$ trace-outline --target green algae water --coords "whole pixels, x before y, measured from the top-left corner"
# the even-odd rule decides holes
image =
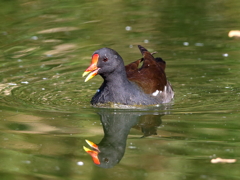
[[[236,0],[228,1],[167,1],[73,1],[59,0],[41,1],[17,0],[5,1],[1,0],[0,5],[0,99],[0,179],[7,180],[53,180],[68,179],[74,180],[107,179],[148,180],[153,179],[176,180],[183,179],[232,180],[239,179],[240,141],[240,100],[240,52],[240,40],[236,37],[227,37],[230,30],[240,30],[240,2]],[[100,76],[85,83],[81,73],[89,66],[92,52],[105,46],[114,49],[123,57],[126,64],[142,57],[137,47],[139,43],[151,52],[157,52],[156,56],[162,57],[167,63],[166,72],[175,92],[174,101],[170,104],[157,107],[146,107],[141,109],[101,108],[91,107],[90,100],[103,81]],[[103,168],[94,164],[91,157],[83,150],[83,146],[87,146],[85,139],[98,144],[108,135],[116,138],[115,142],[121,146],[123,155],[116,164]],[[218,156],[224,160],[235,160],[230,162],[213,163]],[[115,153],[110,147],[106,152]],[[110,162],[110,154],[105,162]],[[104,122],[111,124],[107,127]]]

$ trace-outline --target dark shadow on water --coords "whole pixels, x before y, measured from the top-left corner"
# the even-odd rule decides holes
[[[98,113],[100,117],[100,120],[102,124],[104,132],[104,136],[101,141],[97,145],[88,143],[92,148],[92,150],[87,151],[92,157],[95,164],[100,167],[105,168],[110,168],[114,166],[120,162],[124,155],[126,147],[127,138],[131,128],[139,129],[143,134],[142,138],[153,135],[157,135],[157,127],[161,125],[162,122],[161,117],[165,114],[170,114],[166,111],[160,111],[167,108],[163,106],[163,109],[151,110],[135,110],[105,109],[99,109]]]

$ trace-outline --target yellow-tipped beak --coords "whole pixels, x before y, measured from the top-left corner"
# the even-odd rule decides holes
[[[87,152],[93,151],[92,150],[84,146],[83,145],[83,149]]]
[[[84,140],[88,143],[89,146],[93,148],[99,152],[100,152],[100,151],[97,145],[94,143],[88,140]]]
[[[90,145],[88,146],[90,146],[94,149],[96,150],[92,150],[84,146],[83,147],[84,150],[90,155],[91,155],[92,159],[95,164],[99,165],[100,163],[98,156],[99,152],[100,152],[98,146],[94,143],[88,140],[85,141]]]
[[[82,77],[83,77],[90,73],[90,70],[89,72],[85,71],[82,75]]]
[[[83,75],[82,75],[84,77],[85,75],[89,74],[86,78],[84,82],[86,82],[91,79],[98,74],[98,71],[100,68],[98,68],[94,70],[92,72],[91,71],[86,71],[83,73]],[[91,73],[90,72],[91,72]],[[90,73],[90,74],[89,73]]]
[[[94,54],[92,57],[92,60],[90,65],[85,71],[82,76],[84,77],[85,76],[88,74],[90,74],[86,77],[85,82],[86,82],[98,74],[98,70],[101,69],[97,67],[97,64],[99,56],[98,54]]]

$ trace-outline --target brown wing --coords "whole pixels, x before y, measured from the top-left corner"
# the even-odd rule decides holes
[[[143,58],[132,63],[126,66],[126,68],[127,76],[129,80],[134,82],[140,86],[143,90],[145,93],[150,94],[156,91],[156,90],[163,91],[165,86],[167,85],[167,81],[165,73],[165,63],[161,58],[157,58],[155,59],[150,52],[149,52],[143,47],[139,45],[140,46],[138,46],[143,56]],[[143,61],[143,64],[139,69],[138,66],[141,61]]]
[[[141,63],[142,59],[140,59],[138,60],[133,62],[125,66],[126,72],[129,74],[136,71],[137,70],[140,63]]]

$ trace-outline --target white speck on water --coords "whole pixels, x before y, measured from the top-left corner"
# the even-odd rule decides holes
[[[199,176],[201,177],[199,178],[203,179],[207,179],[208,177],[208,176],[203,174]]]
[[[27,81],[23,81],[20,83],[25,84],[29,84],[29,82]]]
[[[31,39],[34,40],[38,40],[38,37],[36,36],[32,36]]]
[[[81,161],[80,161],[76,163],[78,164],[76,165],[82,166],[85,164]]]
[[[31,164],[31,161],[27,160],[25,161],[21,161],[26,164]]]
[[[149,43],[149,40],[145,39],[144,42],[145,43]]]
[[[132,30],[131,26],[127,26],[126,25],[125,30],[128,31]]]
[[[223,56],[224,57],[228,57],[229,56],[228,53],[224,53]]]
[[[18,85],[15,83],[7,83],[10,85]]]
[[[195,46],[204,46],[204,43],[195,43]]]
[[[185,46],[189,46],[189,42],[183,42],[184,47]]]
[[[137,149],[137,147],[135,146],[128,146],[129,149]]]

